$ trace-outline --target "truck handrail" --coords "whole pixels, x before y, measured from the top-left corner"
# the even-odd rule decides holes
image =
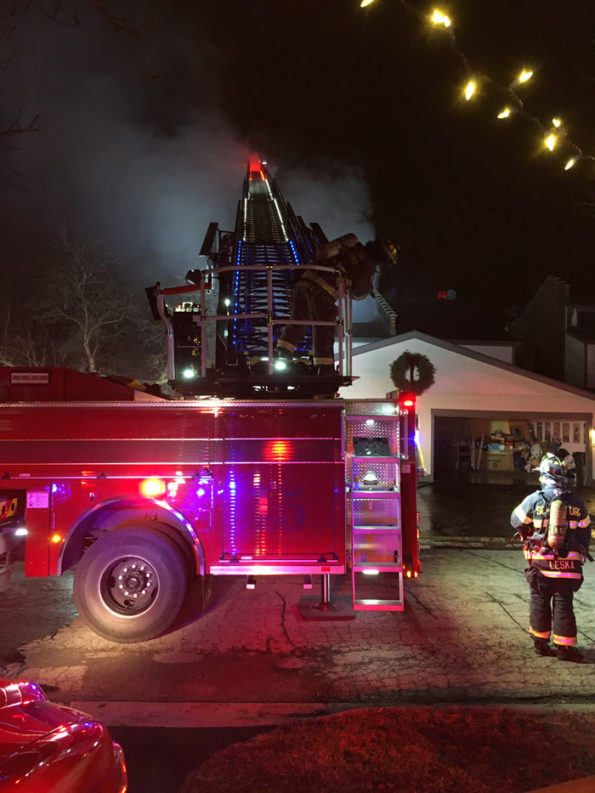
[[[200,330],[200,377],[206,377],[206,328],[208,323],[224,319],[267,319],[268,373],[274,374],[274,342],[273,329],[275,325],[335,326],[337,330],[339,375],[348,377],[352,376],[352,315],[350,294],[341,271],[334,267],[312,263],[302,264],[223,265],[201,270],[201,281],[197,284],[187,284],[176,287],[163,287],[156,285],[156,304],[157,310],[168,331],[167,344],[167,375],[170,380],[175,379],[175,345],[173,324],[165,302],[165,295],[200,293],[199,304],[196,314],[196,323]],[[333,321],[311,320],[296,320],[289,317],[274,317],[273,312],[273,271],[288,271],[303,271],[307,270],[331,273],[336,277],[337,293],[337,319]],[[223,273],[238,271],[263,271],[267,273],[267,312],[245,313],[208,314],[206,310],[206,292],[212,288],[212,279]]]

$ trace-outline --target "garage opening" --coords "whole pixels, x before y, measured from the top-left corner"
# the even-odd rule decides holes
[[[507,483],[524,482],[545,453],[552,452],[562,457],[570,454],[576,466],[576,479],[578,484],[586,484],[587,464],[586,454],[589,429],[586,419],[564,416],[542,417],[514,417],[498,415],[484,416],[460,415],[434,415],[433,480],[458,479],[467,478],[471,481],[488,481]]]

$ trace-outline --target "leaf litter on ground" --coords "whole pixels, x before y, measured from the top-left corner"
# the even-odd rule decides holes
[[[262,733],[247,742],[233,745],[211,756],[189,775],[179,793],[333,793],[520,793],[561,782],[595,774],[595,713],[559,709],[541,709],[499,708],[486,706],[416,707],[395,706],[386,708],[354,709],[330,716],[282,725]]]

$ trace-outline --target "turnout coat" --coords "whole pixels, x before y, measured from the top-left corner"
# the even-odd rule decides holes
[[[572,491],[558,491],[551,488],[543,488],[527,496],[513,511],[511,517],[511,525],[518,530],[524,542],[524,554],[530,566],[538,569],[541,574],[548,578],[557,579],[582,580],[582,568],[589,546],[591,534],[590,526],[591,522],[589,514],[582,499]],[[554,500],[562,500],[567,508],[567,528],[564,542],[559,550],[552,549],[547,543],[551,506]]]

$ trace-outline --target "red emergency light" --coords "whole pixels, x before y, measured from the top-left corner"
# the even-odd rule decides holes
[[[265,447],[264,456],[267,461],[284,462],[292,458],[292,444],[288,441],[280,439],[276,439],[267,443]]]
[[[259,159],[251,157],[249,163],[249,177],[250,181],[256,180],[257,181],[265,181],[265,177],[261,162]]]

